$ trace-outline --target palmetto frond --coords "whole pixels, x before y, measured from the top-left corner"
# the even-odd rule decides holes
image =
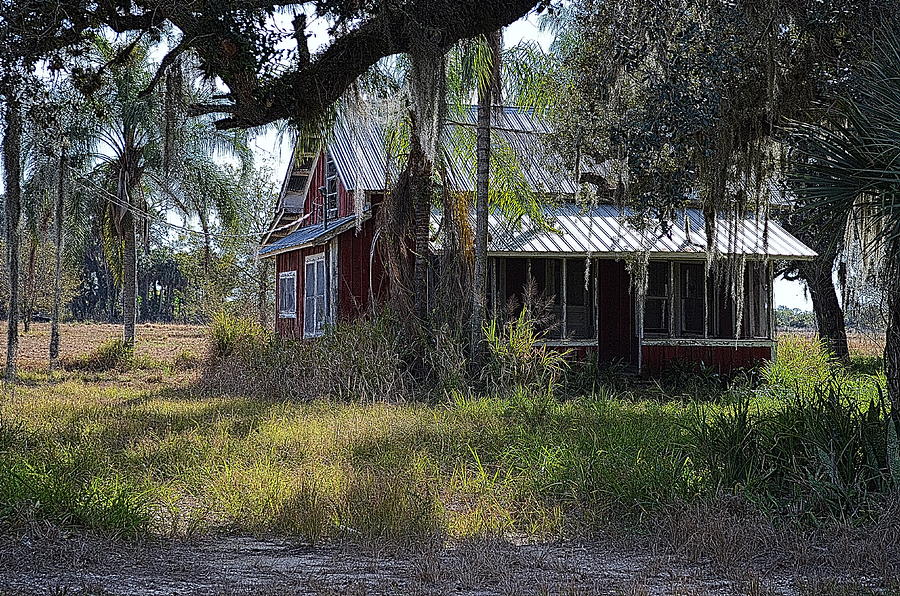
[[[830,113],[828,122],[818,125],[796,125],[791,129],[801,140],[792,182],[808,209],[823,213],[846,213],[854,210],[865,212],[871,224],[878,231],[870,239],[884,247],[890,245],[897,246],[900,239],[900,38],[897,31],[886,32],[873,58],[862,70],[863,83],[852,97],[847,99]]]

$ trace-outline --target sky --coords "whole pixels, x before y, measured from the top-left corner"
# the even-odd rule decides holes
[[[273,175],[279,183],[284,177],[290,155],[290,148],[284,140],[279,144],[273,132],[257,137],[254,141],[254,148],[259,161],[273,168]],[[553,39],[552,34],[539,29],[537,15],[529,14],[528,16],[513,23],[504,32],[504,44],[512,46],[523,40],[534,40],[547,50]],[[785,280],[780,278],[775,281],[774,293],[776,306],[783,306],[805,310],[812,310],[812,304],[805,290],[805,284]],[[312,22],[309,27],[312,33],[311,48],[315,48],[327,42],[326,25],[322,22]],[[283,26],[290,26],[287,21]]]

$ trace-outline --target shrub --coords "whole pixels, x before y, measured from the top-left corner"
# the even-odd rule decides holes
[[[387,315],[340,324],[313,341],[297,341],[266,333],[250,322],[238,322],[221,316],[211,329],[211,357],[201,383],[208,389],[265,398],[304,400],[323,397],[351,401],[400,401],[410,398],[413,383],[409,364],[419,358],[417,346],[406,340],[398,325]]]
[[[103,372],[115,370],[123,371],[128,369],[134,364],[134,355],[133,350],[127,346],[122,338],[115,338],[104,342],[87,354],[79,356],[71,357],[63,361],[64,368],[71,370],[82,370],[96,372]]]
[[[173,360],[172,366],[176,370],[189,370],[197,367],[201,362],[200,357],[194,352],[190,350],[184,349],[178,352]]]
[[[65,525],[74,525],[102,530],[110,533],[133,536],[147,532],[150,525],[150,504],[147,496],[116,476],[106,477],[91,474],[80,462],[67,462],[46,458],[39,463],[32,463],[18,458],[0,457],[0,518],[38,518]]]
[[[263,330],[258,324],[245,317],[234,316],[224,311],[219,311],[213,316],[210,328],[210,343],[211,357],[216,360],[223,360],[235,353],[238,348],[259,342],[263,337]]]

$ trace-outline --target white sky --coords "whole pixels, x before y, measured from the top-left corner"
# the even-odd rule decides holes
[[[279,147],[275,140],[275,135],[270,133],[259,137],[254,142],[254,148],[261,163],[270,164],[274,169],[274,175],[279,183],[283,178],[291,150],[284,142]],[[552,41],[552,34],[539,30],[536,15],[532,14],[513,23],[504,32],[504,42],[508,45],[514,45],[523,40],[534,39],[546,49]],[[812,310],[812,305],[805,291],[805,286],[800,282],[791,282],[778,278],[775,283],[774,293],[776,306],[784,306],[806,310]],[[325,23],[312,23],[313,36],[311,45],[316,46],[325,42]]]

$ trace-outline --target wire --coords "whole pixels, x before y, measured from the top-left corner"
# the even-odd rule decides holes
[[[136,206],[124,203],[114,194],[73,170],[69,167],[70,172],[73,176],[73,180],[87,190],[98,191],[107,196],[107,200],[118,207],[127,211],[135,217],[153,221],[183,232],[205,237],[225,239],[243,239],[260,238],[274,232],[278,232],[297,225],[296,221],[262,232],[257,232],[241,234],[211,233],[207,234],[202,231],[175,224],[164,219],[158,214],[154,214],[140,209]],[[309,218],[308,213],[303,219]]]

